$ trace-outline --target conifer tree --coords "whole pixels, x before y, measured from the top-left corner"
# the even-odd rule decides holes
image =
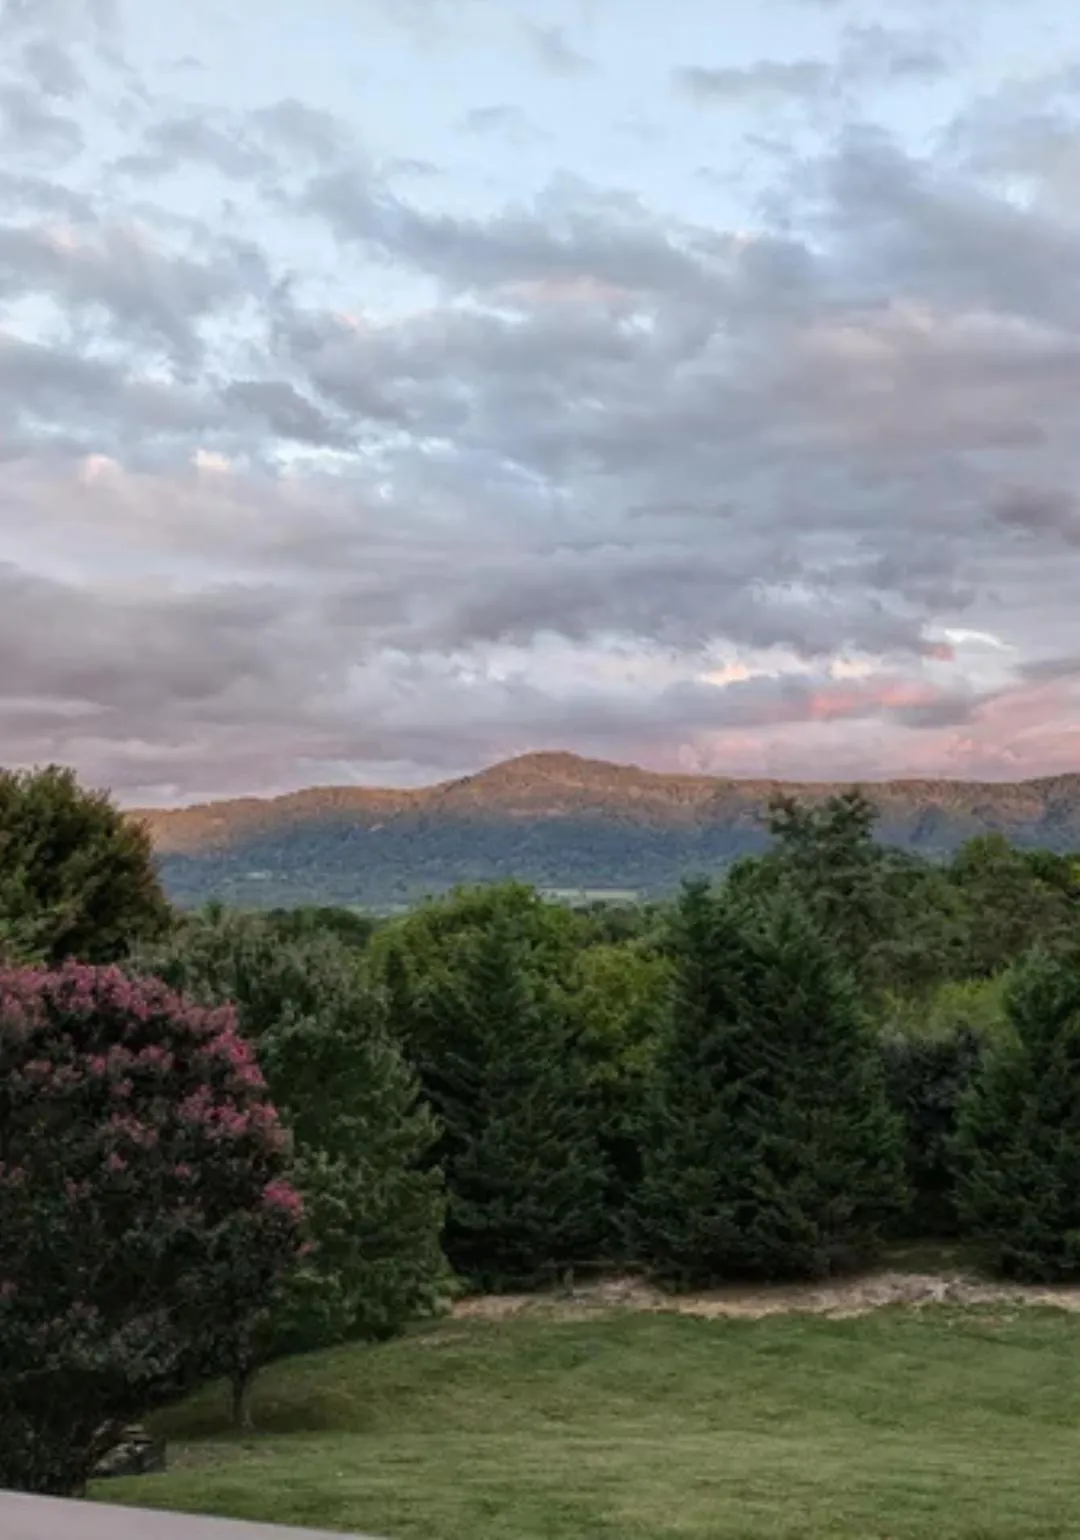
[[[731,1276],[816,1277],[874,1253],[881,1223],[904,1201],[900,1129],[885,1100],[879,1055],[856,1001],[853,985],[794,899],[780,891],[767,906],[712,893],[703,883],[686,887],[677,910],[673,943],[675,994],[670,1032],[661,1054],[651,1135],[639,1205],[639,1229],[646,1254],[660,1274],[681,1285],[714,1283]]]
[[[235,1001],[242,1032],[255,1044],[260,1064],[295,1143],[295,1180],[304,1199],[313,1246],[278,1301],[265,1351],[268,1355],[314,1347],[345,1338],[386,1336],[436,1307],[449,1277],[440,1243],[444,1206],[441,1175],[429,1158],[438,1134],[413,1071],[387,1024],[384,998],[365,979],[354,949],[324,931],[283,943],[274,926],[213,907],[189,924],[170,946],[142,959],[169,982],[202,999]]]
[[[450,961],[429,959],[410,982],[408,1010],[423,1086],[444,1132],[436,1154],[447,1176],[448,1208],[445,1241],[448,1257],[461,1274],[479,1287],[526,1287],[548,1281],[576,1263],[594,1259],[602,1232],[605,1170],[591,1122],[586,1074],[563,1005],[529,973],[527,949],[509,916],[496,913],[487,926],[461,938]]]
[[[1056,957],[1038,951],[1019,966],[1005,997],[1010,1030],[986,1056],[981,1072],[962,1103],[954,1152],[957,1177],[957,1205],[962,1235],[979,1244],[988,1263],[1002,1275],[1032,1282],[1080,1280],[1080,956]]]

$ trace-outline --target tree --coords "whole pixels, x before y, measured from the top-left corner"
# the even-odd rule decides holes
[[[289,1179],[289,1145],[251,1051],[239,1035],[232,1009],[202,1010],[155,981],[133,981],[118,970],[71,963],[55,970],[0,970],[0,1486],[61,1495],[80,1492],[94,1465],[124,1424],[209,1376],[232,1372],[237,1346],[257,1330],[279,1280],[297,1259],[302,1205]]]
[[[82,790],[71,771],[54,766],[35,772],[0,771],[0,948],[11,961],[33,961],[53,965],[70,956],[96,964],[120,960],[134,943],[161,935],[167,929],[171,914],[157,877],[147,830],[117,810],[105,794]]]
[[[246,1421],[246,1384],[263,1358],[357,1337],[386,1337],[437,1306],[449,1277],[439,1241],[445,1209],[441,1173],[428,1159],[439,1133],[427,1108],[420,1104],[418,1081],[387,1025],[384,997],[364,979],[355,949],[318,929],[283,943],[274,926],[257,917],[232,914],[217,908],[190,922],[171,944],[141,960],[171,984],[204,1001],[235,1001],[242,1032],[257,1046],[259,1061],[295,1147],[295,1181],[307,1209],[310,1249],[281,1294],[271,1320],[233,1386],[236,1420]]]
[[[596,1128],[609,1176],[605,1203],[608,1243],[617,1254],[628,1244],[627,1223],[632,1201],[641,1180],[645,1114],[655,1077],[657,1057],[667,1021],[671,972],[668,960],[637,940],[587,946],[579,953],[568,981],[569,1010],[578,1035]]]
[[[1039,950],[1017,968],[1007,993],[1006,1006],[1011,1030],[994,1044],[975,1083],[961,1105],[954,1155],[957,1174],[957,1205],[962,1233],[980,1246],[989,1264],[1002,1275],[1038,1283],[1080,1279],[1080,956],[1056,957]]]
[[[769,905],[751,904],[692,883],[684,890],[675,918],[673,1019],[659,1059],[656,1101],[639,1205],[640,1232],[646,1254],[661,1275],[680,1285],[712,1283],[732,1276],[815,1277],[873,1253],[883,1220],[904,1200],[901,1135],[885,1100],[879,1055],[856,1002],[852,982],[795,902],[781,894]]]
[[[465,927],[449,937],[451,945],[407,952],[408,928],[398,931],[389,969],[399,1028],[418,1066],[424,1090],[444,1130],[436,1153],[447,1175],[446,1250],[457,1270],[478,1287],[530,1286],[550,1280],[566,1268],[594,1258],[602,1237],[605,1170],[591,1122],[588,1081],[563,998],[535,968],[535,955],[510,910],[496,910],[486,925]]]
[[[1012,847],[1002,834],[981,835],[966,842],[954,856],[948,875],[965,908],[967,920],[963,953],[963,972],[968,976],[988,977],[1010,966],[1027,950],[1039,943],[1048,949],[1068,946],[1075,931],[1075,900],[1057,862],[1042,852],[1023,852]]]
[[[944,978],[956,976],[965,934],[966,915],[953,887],[938,869],[913,854],[880,843],[875,837],[878,809],[859,789],[831,796],[815,806],[782,794],[771,801],[766,822],[775,843],[766,856],[737,861],[729,874],[729,885],[737,893],[766,902],[782,890],[797,898],[875,1006],[890,993],[915,994],[930,988]]]

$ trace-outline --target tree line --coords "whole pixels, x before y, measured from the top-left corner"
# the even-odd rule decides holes
[[[247,915],[214,904],[194,916],[172,913],[158,884],[146,835],[64,770],[0,775],[0,1485],[78,1493],[120,1426],[212,1377],[228,1381],[238,1424],[250,1423],[252,1381],[268,1360],[350,1339],[380,1340],[443,1308],[456,1291],[536,1288],[596,1268],[641,1268],[676,1289],[736,1279],[812,1279],[872,1261],[890,1237],[935,1235],[969,1242],[998,1274],[1035,1281],[1080,1276],[1080,946],[1080,862],[981,836],[936,866],[877,843],[873,803],[854,791],[812,808],[779,798],[769,810],[770,849],[714,878],[689,879],[673,902],[574,910],[515,883],[459,890],[378,925],[330,908]]]

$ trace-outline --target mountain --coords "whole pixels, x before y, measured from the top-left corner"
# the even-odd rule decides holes
[[[760,818],[770,797],[779,791],[816,801],[845,788],[838,784],[750,781],[654,772],[555,752],[524,755],[473,775],[418,789],[315,788],[271,799],[247,798],[178,809],[131,812],[149,827],[166,887],[175,901],[188,907],[213,896],[250,908],[309,903],[350,904],[386,911],[459,883],[516,877],[556,891],[655,894],[672,889],[684,874],[720,869],[738,855],[765,848]],[[1000,831],[1020,845],[1080,850],[1080,774],[1007,784],[935,780],[893,781],[864,786],[881,809],[880,838],[932,856],[946,854],[974,833]]]

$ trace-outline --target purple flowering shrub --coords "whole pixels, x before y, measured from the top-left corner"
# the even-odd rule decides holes
[[[263,1321],[277,1283],[301,1251],[302,1203],[289,1178],[290,1144],[232,1008],[203,1009],[153,979],[133,980],[117,968],[67,964],[58,969],[0,969],[0,1486],[60,1494],[78,1493],[118,1427],[210,1376],[229,1375]]]

